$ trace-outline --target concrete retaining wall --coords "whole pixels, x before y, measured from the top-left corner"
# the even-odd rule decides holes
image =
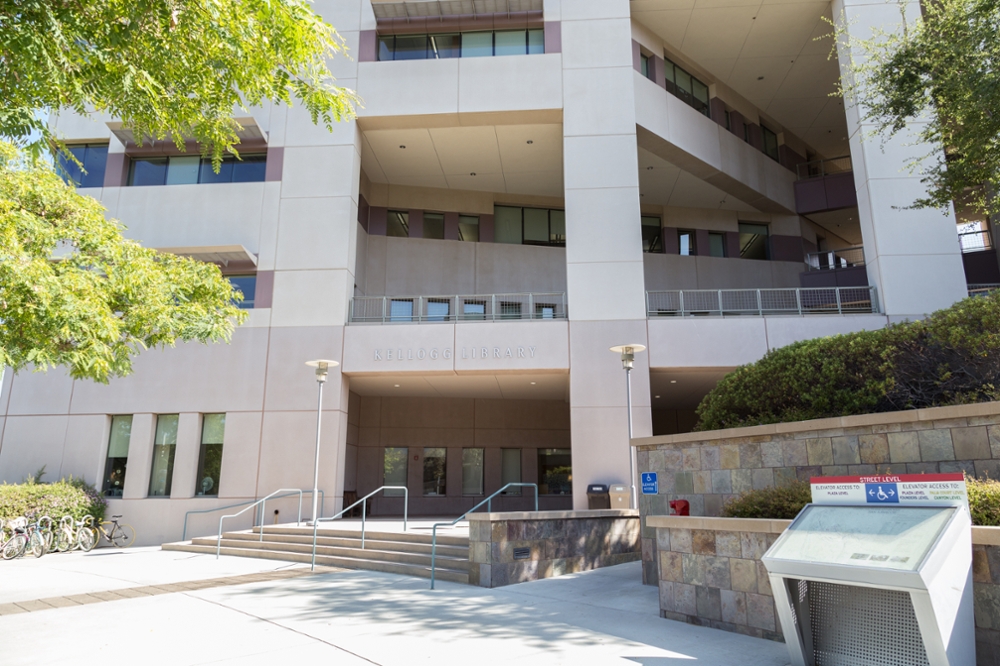
[[[491,588],[610,566],[640,559],[639,519],[638,512],[633,510],[598,510],[594,511],[565,511],[470,514],[469,519],[470,543],[469,584]]]

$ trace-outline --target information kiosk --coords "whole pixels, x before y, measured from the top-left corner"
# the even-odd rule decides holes
[[[813,478],[813,499],[762,558],[769,575],[784,636],[794,666],[976,666],[971,566],[971,522],[965,499],[964,480],[961,475],[916,475],[887,477]]]

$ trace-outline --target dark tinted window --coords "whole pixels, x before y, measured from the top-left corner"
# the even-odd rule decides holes
[[[103,187],[108,150],[108,144],[89,144],[68,147],[69,152],[79,161],[82,168],[61,151],[57,152],[56,160],[60,170],[60,174],[66,182],[82,188],[93,187]]]
[[[228,183],[233,181],[233,160],[229,159],[223,160],[218,174],[215,173],[210,159],[203,159],[200,164],[199,183],[209,184],[218,183]]]
[[[234,288],[242,292],[244,299],[236,305],[242,309],[254,309],[256,278],[255,274],[246,276],[226,276]]]
[[[456,58],[461,56],[461,35],[458,33],[449,34],[431,35],[429,41],[430,50],[429,57],[438,59],[447,58]]]
[[[397,35],[395,41],[394,60],[403,60],[426,59],[428,50],[428,35]]]
[[[740,258],[747,259],[765,260],[769,258],[768,243],[768,229],[767,225],[744,223],[739,223],[740,243]]]
[[[761,127],[763,142],[763,152],[776,161],[779,160],[778,140],[776,134],[766,127],[762,126]]]
[[[176,156],[160,158],[132,158],[130,167],[129,185],[201,184],[210,184],[240,182],[261,182],[265,180],[266,162],[266,155],[243,155],[241,161],[232,156],[224,158],[218,174],[213,171],[211,159],[188,156]]]
[[[265,180],[266,160],[266,156],[262,155],[254,156],[243,156],[241,160],[234,160],[232,171],[232,182],[261,182]]]
[[[129,184],[134,186],[165,185],[168,160],[167,158],[144,158],[131,160]]]

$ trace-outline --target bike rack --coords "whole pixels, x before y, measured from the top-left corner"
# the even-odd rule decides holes
[[[408,489],[403,486],[382,486],[332,516],[325,518],[317,518],[313,524],[314,529],[313,536],[311,566],[311,571],[315,570],[315,564],[317,541],[318,523],[334,520],[355,507],[359,504],[362,504],[362,542],[361,546],[364,550],[365,541],[367,499],[380,492],[387,489],[404,491],[404,533],[407,529],[408,511]]]
[[[538,498],[538,488],[537,484],[531,483],[512,483],[507,484],[477,504],[457,518],[449,522],[442,522],[433,524],[432,529],[431,579],[431,584],[430,589],[434,590],[436,563],[436,531],[439,526],[453,526],[480,507],[487,503],[487,512],[491,512],[491,502],[492,498],[505,492],[507,488],[514,487],[530,487],[534,488],[535,494],[535,512],[537,513],[539,509]]]

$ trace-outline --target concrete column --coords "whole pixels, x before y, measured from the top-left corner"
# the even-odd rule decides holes
[[[872,131],[872,124],[862,122],[863,110],[845,103],[858,205],[869,283],[877,287],[879,300],[891,321],[916,318],[950,305],[968,294],[956,231],[956,222],[953,209],[943,215],[938,210],[904,210],[926,192],[918,175],[907,172],[906,163],[909,158],[927,153],[927,145],[911,145],[922,123],[916,122],[883,146],[878,138],[861,138]],[[852,37],[868,40],[875,28],[891,31],[900,29],[904,20],[899,5],[878,0],[834,0],[832,15],[845,18],[844,24]],[[904,6],[907,21],[917,20],[920,12],[918,2],[907,2]],[[849,75],[844,65],[851,56],[844,45],[839,45],[842,74]]]
[[[586,508],[586,485],[601,482],[629,483],[629,457],[625,381],[619,358],[607,350],[611,345],[646,342],[646,325],[633,82],[634,70],[629,4],[628,0],[577,0],[561,4],[564,92],[564,166],[567,227],[567,278],[569,303],[571,364],[570,399],[574,508]],[[644,359],[639,358],[633,373],[636,435],[651,434],[648,377]]]
[[[177,440],[174,459],[173,474],[170,497],[174,499],[179,498],[190,498],[194,496],[196,490],[196,486],[200,479],[196,479],[200,453],[201,415],[197,413],[179,413]]]
[[[155,414],[134,414],[131,429],[125,481],[123,492],[123,499],[130,499],[145,498],[148,492],[156,419]]]

